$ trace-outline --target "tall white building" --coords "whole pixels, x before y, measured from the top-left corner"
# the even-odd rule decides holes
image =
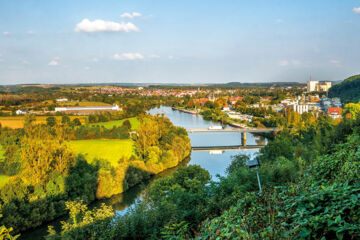
[[[308,92],[319,91],[319,81],[315,81],[309,80],[307,83],[307,90]]]

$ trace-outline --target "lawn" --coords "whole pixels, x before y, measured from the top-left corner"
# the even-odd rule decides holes
[[[8,180],[10,177],[6,175],[0,175],[0,188],[4,185],[5,185]]]
[[[74,150],[75,153],[79,154],[83,154],[86,156],[87,160],[91,162],[95,158],[99,158],[108,160],[115,167],[120,158],[124,157],[128,158],[135,153],[133,153],[133,141],[129,139],[123,140],[110,140],[103,139],[99,140],[78,140],[69,142],[70,147]]]
[[[2,126],[3,127],[7,127],[15,129],[16,128],[22,128],[24,124],[24,120],[25,116],[11,116],[7,117],[0,117],[0,122]],[[49,116],[36,116],[36,123],[46,123],[46,118]],[[85,119],[87,119],[87,116],[69,116],[72,121],[75,118],[79,118],[82,123],[85,123]],[[59,123],[60,122],[62,117],[60,116],[55,116],[55,117]]]
[[[89,125],[94,125],[105,126],[103,127],[110,129],[114,127],[112,126],[121,126],[125,120],[129,120],[131,124],[131,129],[133,130],[137,130],[139,125],[139,120],[137,118],[133,117],[134,118],[129,118],[125,119],[112,121],[106,122],[97,123],[91,124]]]

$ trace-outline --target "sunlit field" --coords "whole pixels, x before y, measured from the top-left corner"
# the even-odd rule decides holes
[[[115,126],[120,126],[122,125],[124,121],[129,120],[131,125],[131,129],[133,130],[137,130],[139,125],[139,121],[138,119],[134,117],[135,118],[130,118],[126,119],[118,120],[113,121],[105,122],[90,124],[90,126],[94,125],[94,126],[98,125],[100,126],[104,126],[106,128],[110,129],[114,127]]]
[[[116,166],[120,158],[124,157],[129,158],[133,153],[133,141],[128,139],[124,140],[107,140],[103,139],[101,140],[78,140],[69,142],[70,147],[74,150],[75,153],[85,155],[86,159],[90,162],[95,158],[100,159],[105,159],[109,161],[112,166]]]
[[[0,122],[3,128],[4,127],[8,127],[13,129],[17,128],[21,128],[24,126],[24,122],[25,116],[9,116],[5,117],[0,117]],[[46,118],[49,116],[36,116],[36,122],[37,124],[46,123]],[[75,118],[79,118],[82,124],[84,124],[86,119],[87,119],[87,116],[70,116],[68,117],[72,120]],[[60,122],[62,117],[60,116],[55,116],[56,120],[59,122]]]

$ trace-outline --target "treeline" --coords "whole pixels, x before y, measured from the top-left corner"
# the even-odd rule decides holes
[[[249,157],[242,155],[237,156],[227,170],[227,176],[221,177],[215,182],[210,180],[209,172],[197,166],[190,166],[179,170],[172,176],[165,177],[155,181],[141,203],[136,204],[125,216],[110,217],[100,221],[93,221],[80,228],[70,222],[60,235],[51,235],[51,237],[69,237],[76,239],[230,239],[238,238],[257,239],[358,239],[360,235],[360,183],[358,177],[360,173],[360,161],[358,155],[360,140],[360,115],[355,118],[346,118],[337,126],[329,116],[322,116],[300,128],[284,128],[282,132],[273,136],[268,145],[260,151],[259,158],[262,164],[259,172],[263,187],[262,193],[258,194],[256,173],[245,165]],[[91,214],[101,214],[100,208]]]

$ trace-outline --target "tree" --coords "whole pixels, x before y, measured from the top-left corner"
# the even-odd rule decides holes
[[[70,119],[67,115],[63,115],[62,118],[61,122],[63,122],[61,123],[65,125],[66,124],[70,124]]]
[[[72,120],[74,121],[72,122],[74,126],[81,126],[81,121],[78,119],[80,118],[76,118]]]
[[[55,126],[56,124],[56,118],[52,116],[51,116],[47,118],[46,119],[47,125],[51,127]]]

